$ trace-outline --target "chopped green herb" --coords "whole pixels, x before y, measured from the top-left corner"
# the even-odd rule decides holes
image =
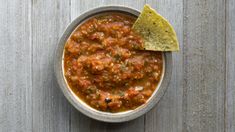
[[[122,63],[121,65],[121,69],[122,71],[126,71],[126,67],[125,63]]]
[[[121,60],[121,55],[117,54],[115,54],[114,57],[117,61]]]
[[[122,97],[126,94],[122,91],[119,91],[119,96],[123,96]]]

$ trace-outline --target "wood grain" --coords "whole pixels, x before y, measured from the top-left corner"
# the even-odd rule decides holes
[[[70,10],[69,1],[61,0],[34,0],[32,4],[32,44],[33,56],[32,67],[33,73],[32,77],[33,85],[33,91],[32,95],[33,105],[33,120],[32,118],[33,126],[33,131],[42,132],[64,132],[69,131],[69,120],[70,115],[69,111],[70,105],[62,94],[58,87],[57,83],[54,76],[53,67],[53,54],[54,50],[59,38],[66,26],[69,22]]]
[[[31,109],[32,99],[31,94],[32,90],[31,71],[31,48],[30,35],[31,37],[30,26],[31,23],[30,18],[30,11],[31,7],[30,0],[24,0],[20,1],[16,0],[6,1],[1,0],[0,3],[0,132],[32,131],[32,124],[31,122],[32,118],[32,113]]]
[[[234,11],[235,13],[235,0],[227,0],[226,7],[226,62],[226,82],[227,86],[226,93],[226,122],[225,120],[226,126],[226,131],[229,132],[234,132],[235,130],[235,82],[235,58],[235,16]]]
[[[177,53],[173,53],[173,70],[171,81],[167,91],[155,108],[146,115],[146,122],[145,131],[148,132],[153,132],[157,130],[161,132],[181,132],[182,130],[182,108],[183,86],[183,82],[182,84],[183,78],[183,0],[171,1],[173,0],[147,0],[147,3],[153,7],[154,8],[170,22],[175,29],[179,40],[180,46],[180,51]]]
[[[225,24],[225,0],[184,0],[184,51],[183,49],[184,57],[184,88],[183,95],[184,93],[183,102],[183,131],[208,132],[220,132],[225,131],[224,124],[225,116],[224,118],[225,84]]]
[[[0,112],[0,132],[78,132],[142,132],[195,132],[235,132],[235,127],[235,50],[235,0],[134,0],[28,0],[10,0],[8,1],[0,0]],[[171,82],[167,91],[162,99],[155,108],[145,115],[135,120],[129,122],[113,124],[100,122],[87,117],[76,110],[64,97],[58,87],[53,74],[53,52],[59,38],[68,24],[79,15],[83,12],[102,5],[120,5],[129,6],[137,9],[141,9],[145,3],[149,4],[170,21],[177,33],[180,44],[180,52],[173,54],[173,72]]]

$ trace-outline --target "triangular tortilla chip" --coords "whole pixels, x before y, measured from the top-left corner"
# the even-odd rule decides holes
[[[150,6],[146,5],[145,5],[143,10],[137,19],[132,28],[133,28],[133,30],[140,34],[143,37],[144,41],[144,46],[145,50],[160,51],[178,51],[179,49],[179,45],[176,34],[173,28],[167,20],[159,14],[153,9]]]

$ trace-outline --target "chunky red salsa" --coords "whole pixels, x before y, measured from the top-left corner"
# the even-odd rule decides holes
[[[72,91],[81,99],[89,105],[94,108],[102,111],[115,112],[125,111],[137,108],[139,106],[145,103],[154,91],[161,78],[163,63],[162,52],[155,52],[140,50],[143,49],[143,39],[131,29],[132,26],[136,18],[122,14],[116,13],[93,17],[79,26],[71,35],[67,41],[64,52],[64,67],[65,77]]]

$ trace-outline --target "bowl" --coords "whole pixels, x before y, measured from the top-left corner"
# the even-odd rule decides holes
[[[109,122],[123,122],[132,120],[144,114],[154,107],[159,101],[164,94],[169,84],[172,72],[172,53],[170,52],[163,52],[163,67],[162,76],[160,81],[156,89],[146,103],[136,108],[136,109],[123,112],[113,113],[100,111],[93,108],[88,105],[76,96],[67,84],[63,71],[63,53],[65,44],[67,40],[76,27],[86,20],[94,16],[99,15],[104,13],[108,13],[117,12],[122,13],[136,17],[141,13],[137,10],[132,8],[121,6],[104,6],[102,7],[96,8],[86,12],[82,14],[70,23],[63,34],[60,38],[59,42],[55,50],[54,59],[54,70],[56,78],[61,90],[62,91],[64,95],[75,108],[87,116],[100,121]]]

